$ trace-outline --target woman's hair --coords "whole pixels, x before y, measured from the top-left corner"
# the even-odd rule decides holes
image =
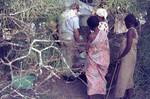
[[[125,18],[124,20],[127,27],[130,27],[130,25],[134,25],[136,28],[138,25],[138,21],[137,21],[135,16],[132,14],[128,14]]]
[[[79,10],[79,4],[75,3],[74,2],[71,6],[70,4],[70,9],[76,10],[75,9]]]
[[[97,17],[95,16],[90,16],[87,21],[88,26],[92,29],[93,29],[99,25],[99,21]]]

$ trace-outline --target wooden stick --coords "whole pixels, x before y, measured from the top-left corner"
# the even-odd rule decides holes
[[[112,85],[114,78],[115,77],[118,66],[118,64],[116,62],[115,69],[111,80],[110,87],[109,85],[107,96],[106,94],[106,99],[108,99],[108,95],[109,96]]]

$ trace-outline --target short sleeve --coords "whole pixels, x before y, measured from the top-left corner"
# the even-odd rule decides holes
[[[74,17],[73,20],[73,29],[78,29],[79,27],[79,17]]]

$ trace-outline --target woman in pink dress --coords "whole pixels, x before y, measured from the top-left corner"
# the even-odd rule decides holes
[[[86,65],[87,67],[85,72],[86,74],[88,86],[87,93],[88,93],[88,97],[89,99],[93,99],[93,97],[97,94],[103,95],[104,99],[105,98],[106,90],[106,81],[105,77],[107,73],[107,71],[110,61],[110,52],[108,39],[107,35],[108,31],[108,27],[107,23],[103,21],[101,22],[99,22],[99,18],[98,20],[97,16],[91,16],[87,21],[87,23],[90,28],[93,32],[90,33],[88,37],[87,52],[87,63]]]

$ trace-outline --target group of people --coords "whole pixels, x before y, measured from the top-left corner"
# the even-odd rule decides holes
[[[89,99],[93,99],[94,95],[99,94],[103,96],[100,96],[104,99],[106,95],[107,91],[106,86],[107,82],[105,78],[107,73],[110,62],[110,54],[109,41],[107,36],[109,31],[108,25],[106,21],[107,19],[107,11],[103,8],[98,8],[93,15],[90,16],[87,21],[87,25],[88,25],[90,29],[90,33],[88,34],[85,51],[87,55],[86,56],[86,62],[85,66],[86,68],[85,73],[87,80],[87,91],[88,97]],[[117,75],[117,81],[115,93],[115,98],[120,99],[124,99],[125,93],[127,93],[128,99],[130,99],[133,89],[132,89],[134,85],[133,76],[136,63],[137,46],[138,40],[138,34],[136,28],[138,24],[137,20],[133,14],[129,14],[125,17],[124,21],[126,26],[128,30],[124,39],[120,47],[120,51],[118,59],[116,61],[116,65],[117,63],[119,68],[119,72]],[[69,10],[61,15],[65,18],[63,19],[62,20],[60,30],[60,39],[63,40],[62,47],[66,47],[65,48],[64,54],[69,66],[72,67],[74,64],[74,59],[75,49],[76,49],[74,45],[79,45],[81,42],[79,36],[80,38],[79,30],[78,32],[79,26],[79,18],[77,14],[79,10],[79,5],[75,3],[71,5]]]

